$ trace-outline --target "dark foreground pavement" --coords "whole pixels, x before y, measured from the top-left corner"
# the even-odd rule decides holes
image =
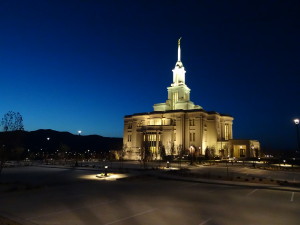
[[[114,224],[118,225],[159,224],[163,225],[168,224],[222,225],[251,224],[299,224],[300,214],[298,213],[300,205],[300,194],[297,189],[272,189],[277,185],[269,185],[234,183],[228,183],[221,181],[215,181],[203,179],[191,179],[171,176],[160,173],[155,177],[152,171],[149,175],[133,174],[138,175],[119,180],[107,180],[94,178],[98,171],[57,168],[24,167],[22,168],[13,168],[4,170],[1,178],[0,193],[0,214],[24,225],[36,224],[43,225],[105,225]]]

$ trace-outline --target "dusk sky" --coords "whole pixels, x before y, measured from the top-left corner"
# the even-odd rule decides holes
[[[258,139],[263,147],[296,149],[296,132],[293,119],[300,116],[300,1],[199,1],[91,0],[0,0],[0,113],[1,117],[10,110],[20,112],[23,117],[25,130],[50,129],[75,133],[82,129],[82,135],[95,134],[110,137],[123,137],[123,119],[125,115],[153,111],[153,104],[165,102],[167,98],[167,88],[172,82],[172,71],[177,60],[177,39],[181,37],[182,62],[186,70],[186,83],[191,89],[191,100],[206,110],[229,114],[234,117],[233,138]]]

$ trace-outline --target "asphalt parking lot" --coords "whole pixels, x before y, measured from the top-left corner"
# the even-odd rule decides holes
[[[246,186],[220,185],[215,184],[159,179],[153,176],[134,176],[119,180],[114,179],[108,180],[95,178],[97,171],[58,168],[32,167],[6,168],[1,176],[0,195],[0,215],[6,216],[26,225],[34,224],[45,225],[107,225],[111,224],[122,225],[129,224],[134,225],[143,224],[147,225],[159,224],[163,225],[168,224],[210,225],[265,224],[299,224],[300,214],[298,213],[300,205],[300,192],[293,190],[274,190],[266,188],[262,189],[256,187]]]

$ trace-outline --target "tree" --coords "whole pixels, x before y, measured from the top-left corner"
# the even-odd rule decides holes
[[[1,124],[3,127],[4,132],[11,131],[24,130],[23,121],[23,119],[20,113],[18,112],[16,112],[10,111],[6,113],[2,119]]]
[[[1,123],[4,132],[1,134],[0,145],[0,175],[7,160],[12,159],[19,159],[19,157],[23,151],[24,150],[22,146],[21,145],[22,141],[22,137],[24,128],[23,123],[23,119],[20,113],[18,112],[9,111],[9,112],[4,115],[1,121]]]

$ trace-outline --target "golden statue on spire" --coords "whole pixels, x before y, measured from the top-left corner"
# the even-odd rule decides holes
[[[178,41],[178,45],[180,45],[180,42],[182,38],[181,36]]]

